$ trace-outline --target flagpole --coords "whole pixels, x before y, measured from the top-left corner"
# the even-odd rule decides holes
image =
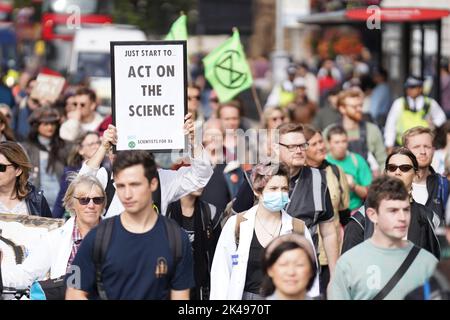
[[[251,89],[253,98],[256,105],[257,109],[260,119],[260,120],[263,119],[263,113],[262,106],[256,91],[256,87],[253,85],[252,84]]]
[[[262,106],[256,91],[256,87],[252,84],[251,90],[252,92],[253,99],[256,105],[257,109],[260,119],[260,121],[263,117],[263,115]],[[233,27],[232,30],[233,33],[237,31],[238,31],[237,27]]]

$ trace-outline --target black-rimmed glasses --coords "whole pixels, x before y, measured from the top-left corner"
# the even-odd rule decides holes
[[[278,144],[285,147],[291,152],[293,152],[299,148],[303,151],[307,150],[309,146],[309,143],[307,142],[300,144],[295,144],[289,145],[281,143]]]

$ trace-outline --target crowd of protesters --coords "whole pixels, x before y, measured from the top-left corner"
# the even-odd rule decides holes
[[[395,99],[387,83],[389,76],[385,70],[354,58],[345,73],[332,59],[326,59],[314,73],[305,63],[291,63],[286,70],[287,79],[271,88],[259,123],[245,116],[245,103],[238,99],[220,103],[199,72],[186,89],[188,106],[184,129],[189,141],[185,158],[175,160],[171,154],[154,155],[147,151],[111,151],[121,133],[112,124],[111,116],[98,113],[96,93],[87,85],[67,86],[57,101],[53,102],[31,95],[37,79],[25,73],[14,95],[0,98],[0,213],[65,219],[65,225],[48,233],[19,265],[1,265],[1,284],[9,288],[39,290],[46,294],[60,282],[55,299],[231,299],[240,300],[279,299],[448,299],[450,283],[449,251],[450,215],[448,206],[450,166],[450,127],[448,101],[442,101],[442,106],[423,92],[423,80],[410,75],[404,83],[404,94]],[[443,77],[442,97],[449,97],[448,78]],[[450,74],[448,61],[442,73]]]

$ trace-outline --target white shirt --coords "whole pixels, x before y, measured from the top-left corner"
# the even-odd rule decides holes
[[[99,113],[95,112],[94,114],[94,118],[91,122],[87,123],[82,123],[75,119],[69,119],[64,122],[60,128],[60,137],[67,141],[74,141],[81,133],[89,131],[96,131],[104,119]]]
[[[385,128],[385,147],[393,147],[395,143],[396,137],[396,128],[397,122],[400,117],[403,110],[403,101],[404,97],[400,97],[394,101],[390,110],[387,117]],[[437,102],[431,98],[427,98],[430,99],[430,106],[427,118],[431,117],[432,123],[437,127],[441,126],[446,120],[446,116],[445,114]],[[414,109],[418,111],[422,110],[424,106],[424,96],[422,95],[413,100],[411,97],[407,97],[409,106],[414,110]]]
[[[418,203],[425,205],[428,199],[428,192],[426,184],[422,184],[412,183],[412,195],[414,200]]]
[[[190,193],[198,190],[204,187],[208,182],[213,173],[213,170],[207,153],[203,148],[200,159],[190,158],[191,163],[191,167],[182,167],[177,170],[170,170],[158,169],[160,181],[161,195],[161,213],[165,215],[168,204],[172,202],[176,201]],[[78,174],[92,174],[96,176],[102,184],[105,190],[108,180],[108,175],[104,167],[97,169],[91,168],[84,162]],[[124,208],[116,193],[115,193],[111,203],[106,213],[105,218],[112,217],[124,212]]]
[[[250,247],[254,231],[256,213],[258,206],[256,205],[250,209],[244,214],[245,220],[241,222],[239,230],[239,245],[236,249],[235,234],[236,215],[231,216],[225,224],[220,235],[216,248],[211,269],[211,283],[210,300],[241,300],[244,291]],[[282,209],[280,235],[288,234],[292,233],[293,228],[292,223],[292,217]],[[314,297],[319,295],[319,282],[317,276],[311,289],[307,295]],[[305,238],[309,240],[314,250],[314,257],[316,254],[311,236],[307,227],[305,227]],[[316,265],[318,265],[317,258]]]

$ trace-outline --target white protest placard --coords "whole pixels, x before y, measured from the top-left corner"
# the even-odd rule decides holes
[[[36,84],[32,91],[31,96],[36,99],[42,100],[42,101],[46,100],[51,102],[55,102],[60,95],[63,89],[65,82],[65,78],[53,75],[43,74],[42,73],[37,76],[36,80]]]
[[[161,41],[147,42],[111,42],[112,76],[112,106],[113,124],[117,127],[118,137],[117,150],[151,150],[155,152],[162,152],[179,151],[185,149],[184,119],[187,109],[187,96],[186,41]]]

